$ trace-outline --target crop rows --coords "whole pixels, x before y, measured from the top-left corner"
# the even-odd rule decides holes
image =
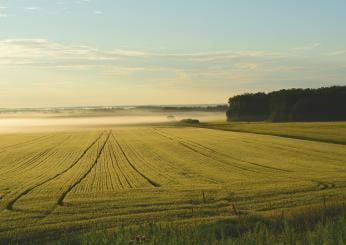
[[[119,224],[132,224],[140,222],[190,221],[232,216],[232,205],[236,204],[242,212],[252,212],[284,208],[318,202],[325,196],[340,197],[345,193],[346,183],[345,161],[346,157],[346,147],[341,145],[244,133],[238,133],[207,129],[179,128],[132,127],[101,130],[68,131],[59,133],[21,134],[0,136],[0,238],[5,238],[13,234],[38,236],[42,231],[46,234],[58,234],[66,229],[76,232],[97,227],[113,227]]]

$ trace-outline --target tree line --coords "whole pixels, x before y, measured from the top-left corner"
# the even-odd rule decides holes
[[[209,112],[226,112],[228,108],[228,104],[219,104],[221,105],[215,104],[217,105],[198,105],[190,106],[192,105],[180,106],[140,106],[135,108],[140,109],[144,109],[154,111],[158,111],[177,112],[188,112],[192,111]]]
[[[229,107],[227,111],[227,115],[228,121],[262,121],[267,120],[276,122],[295,121],[335,121],[346,120],[346,86],[334,86],[332,87],[326,87],[315,89],[292,89],[276,91],[268,93],[248,93],[241,95],[234,96],[229,99]]]

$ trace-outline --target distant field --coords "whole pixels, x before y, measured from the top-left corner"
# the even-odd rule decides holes
[[[342,144],[346,144],[346,122],[301,122],[279,123],[259,122],[241,123],[233,122],[231,123],[220,122],[216,123],[209,123],[203,124],[203,127],[225,130],[240,132],[245,132],[261,134],[272,135],[295,138],[298,139],[303,139],[326,142]]]
[[[346,192],[346,145],[254,134],[201,128],[176,127],[133,126],[93,130],[33,133],[0,134],[0,240],[38,239],[44,241],[58,238],[63,233],[78,233],[101,229],[155,222],[177,222],[189,224],[229,218],[241,213],[257,213],[319,203],[322,199],[343,198]],[[286,124],[285,134],[302,135],[319,140],[345,142],[345,123],[332,123],[330,130],[324,123],[303,128],[294,124]],[[213,126],[260,133],[282,132],[283,124],[238,124],[226,125],[221,124]]]

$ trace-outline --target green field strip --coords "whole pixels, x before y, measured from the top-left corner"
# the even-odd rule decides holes
[[[241,132],[257,134],[264,135],[268,135],[280,137],[296,139],[301,140],[314,141],[337,144],[346,145],[346,122],[301,122],[285,123],[253,122],[251,123],[216,123],[202,124],[197,127],[206,128],[216,130],[220,130],[236,132]]]
[[[188,214],[191,218],[196,217],[201,217],[200,212],[207,211],[212,212],[217,216],[223,214],[227,212],[231,215],[231,204],[224,202],[217,203],[198,205],[188,203],[172,207],[162,206],[152,207],[148,207],[140,209],[127,209],[129,210],[122,209],[117,212],[112,212],[108,213],[100,211],[98,215],[91,215],[91,211],[85,214],[77,212],[79,215],[73,219],[67,219],[71,216],[63,214],[59,214],[61,219],[60,224],[64,226],[64,223],[87,223],[94,220],[98,220],[102,222],[102,220],[112,218],[114,226],[119,225],[119,221],[122,217],[126,217],[128,222],[129,221],[137,216],[147,216],[149,217],[153,215],[160,216],[166,220],[168,215],[171,212],[180,212],[184,215]],[[54,225],[54,222],[50,222],[47,220],[39,225]],[[180,218],[176,216],[177,220]],[[150,221],[150,219],[146,222]]]
[[[319,147],[319,149],[316,149],[316,145],[322,146],[320,145],[322,144],[316,144],[313,142],[303,144],[302,145],[300,141],[297,142],[296,140],[292,140],[288,143],[287,141],[275,142],[262,141],[261,144],[273,149],[279,150],[285,152],[289,149],[289,152],[291,152],[299,154],[305,154],[305,156],[307,151],[310,155],[305,157],[310,157],[312,158],[317,157],[321,159],[328,160],[343,162],[346,155],[345,153],[337,158],[338,154],[336,151],[332,156],[326,156],[326,152],[323,148]],[[334,148],[336,146],[326,144],[325,146],[329,148],[333,147]],[[340,149],[340,146],[336,147]],[[296,144],[299,143],[301,144]]]

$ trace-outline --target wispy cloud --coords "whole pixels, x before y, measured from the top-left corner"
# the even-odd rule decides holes
[[[189,53],[167,54],[155,54],[158,56],[166,57],[183,58],[196,61],[205,61],[226,60],[232,59],[249,58],[263,58],[267,57],[276,58],[285,57],[289,54],[271,52],[265,51],[248,51],[244,50],[246,51],[230,51],[208,52]]]
[[[158,60],[169,60],[172,62],[184,62],[188,61],[193,62],[207,62],[234,60],[238,62],[249,59],[253,60],[257,59],[276,58],[284,57],[283,54],[261,51],[229,51],[217,52],[183,53],[173,53],[151,52],[136,50],[115,49],[109,50],[102,50],[88,46],[74,45],[64,45],[57,43],[51,42],[45,39],[9,39],[0,41],[0,62],[3,64],[43,64],[51,63],[50,64],[82,63],[101,62],[107,63],[132,58],[137,59]]]
[[[39,10],[39,7],[34,6],[30,6],[25,8],[27,10],[34,11]]]
[[[95,10],[94,14],[99,15],[103,14],[103,11],[99,10]]]
[[[346,50],[339,50],[335,51],[332,52],[326,54],[328,55],[331,56],[333,56],[346,55]]]
[[[8,8],[5,6],[0,6],[0,18],[3,17],[3,18],[8,16],[9,15],[5,12]]]
[[[76,2],[80,4],[90,3],[92,1],[88,0],[80,0]]]
[[[312,50],[317,48],[321,46],[321,44],[317,42],[315,43],[311,43],[301,47],[297,47],[290,49],[293,51],[301,51]]]
[[[80,45],[66,45],[49,41],[45,39],[9,39],[0,41],[0,66],[26,67],[61,70],[81,73],[102,74],[112,78],[117,77],[126,80],[128,79],[146,81],[146,83],[161,84],[165,82],[165,86],[184,83],[210,83],[210,81],[220,82],[254,81],[258,79],[265,80],[274,74],[280,74],[288,76],[304,72],[304,66],[294,61],[295,56],[287,52],[273,52],[257,50],[229,51],[183,53],[176,53],[164,51],[150,51],[123,49],[101,49],[93,47]]]
[[[0,41],[0,64],[31,64],[31,65],[38,64],[47,64],[47,62],[52,64],[71,63],[77,63],[75,62],[84,63],[94,61],[98,62],[103,61],[110,61],[128,57],[142,57],[148,55],[145,52],[128,50],[101,50],[86,46],[69,46],[56,43],[43,39],[11,39]]]

